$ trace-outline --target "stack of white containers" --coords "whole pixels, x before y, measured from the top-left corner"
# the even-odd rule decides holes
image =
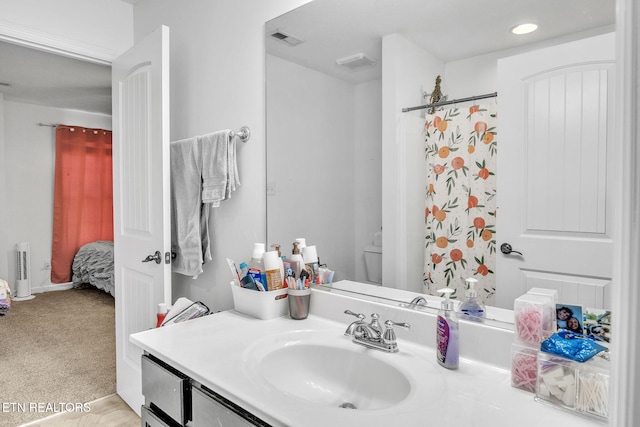
[[[555,308],[557,301],[557,291],[549,289],[533,288],[514,301],[514,310],[516,333],[516,338],[512,348],[511,382],[512,386],[534,393],[536,389],[537,377],[537,356],[542,342],[555,332]]]
[[[583,363],[540,351],[540,344],[556,331],[556,315],[557,291],[548,289],[534,288],[514,301],[514,311],[516,331],[516,340],[512,346],[511,363],[511,386],[535,393],[536,400],[547,403],[584,415],[603,420],[608,418],[608,394],[610,373],[608,357],[594,357]]]

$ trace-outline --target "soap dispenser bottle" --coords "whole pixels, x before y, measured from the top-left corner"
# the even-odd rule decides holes
[[[469,320],[480,321],[485,317],[486,313],[485,307],[482,301],[478,297],[475,287],[478,281],[476,278],[466,278],[467,285],[467,289],[465,293],[466,299],[459,305],[458,310],[462,317]]]
[[[440,365],[448,369],[457,369],[459,365],[459,340],[458,321],[455,313],[453,309],[453,303],[449,298],[453,290],[449,288],[445,288],[437,291],[444,294],[445,299],[441,302],[441,309],[438,311],[436,324],[437,328],[436,335],[436,344],[437,360]]]
[[[291,261],[295,262],[295,269],[294,267],[295,278],[300,278],[301,271],[304,267],[304,261],[302,256],[300,252],[300,242],[296,240],[293,244],[292,254],[290,258]]]

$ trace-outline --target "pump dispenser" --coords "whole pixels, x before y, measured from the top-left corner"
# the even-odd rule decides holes
[[[290,260],[296,262],[294,271],[295,275],[295,278],[299,278],[301,271],[304,266],[304,261],[299,248],[300,243],[296,240],[293,244],[292,254]]]
[[[441,308],[438,312],[436,326],[437,326],[436,339],[437,360],[440,365],[448,369],[457,369],[459,364],[459,342],[458,321],[455,313],[453,310],[453,303],[450,299],[450,294],[454,292],[452,289],[448,288],[438,290],[439,293],[444,293],[445,300],[441,302]]]
[[[465,292],[466,298],[458,307],[459,312],[465,319],[477,321],[481,321],[485,317],[486,313],[485,307],[482,301],[479,298],[475,286],[477,284],[478,280],[474,278],[466,278],[467,286],[467,291]]]

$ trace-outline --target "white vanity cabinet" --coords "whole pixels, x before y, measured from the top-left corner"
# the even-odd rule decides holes
[[[192,397],[193,420],[191,425],[196,426],[213,426],[233,427],[256,426],[267,427],[271,425],[263,421],[234,403],[203,386],[198,386],[194,385]]]
[[[145,401],[141,411],[141,427],[166,427],[189,426],[198,427],[211,426],[234,427],[257,426],[267,427],[271,425],[263,421],[229,400],[200,384],[178,370],[149,354],[144,354],[142,358],[142,389]]]
[[[141,411],[142,417],[142,426],[161,426],[186,425],[191,418],[191,385],[188,377],[175,369],[152,356],[144,354],[141,360],[142,384],[142,391],[145,399],[145,403]]]

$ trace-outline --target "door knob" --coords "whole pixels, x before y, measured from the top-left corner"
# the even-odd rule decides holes
[[[155,254],[151,255],[148,255],[144,260],[143,258],[142,262],[148,262],[155,261],[156,264],[160,264],[162,260],[161,259],[161,253],[158,251],[156,251]]]
[[[517,255],[523,256],[523,254],[521,252],[513,250],[511,245],[508,243],[503,243],[500,248],[501,252],[506,255],[508,255],[512,253],[519,254]]]

